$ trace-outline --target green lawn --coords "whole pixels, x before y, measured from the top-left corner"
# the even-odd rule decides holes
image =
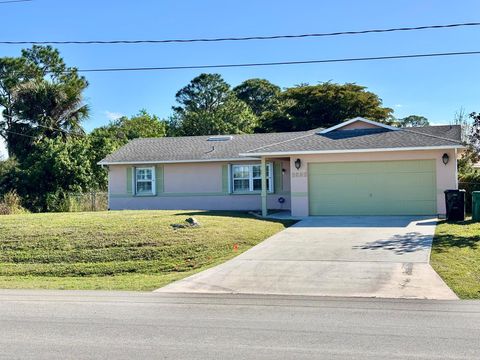
[[[444,280],[460,298],[469,299],[480,299],[480,223],[474,223],[469,221],[458,223],[441,222],[437,227],[432,249],[431,260],[431,264],[438,273]]]
[[[151,290],[222,262],[235,256],[292,224],[292,222],[257,219],[243,213],[225,212],[151,211],[117,211],[113,212],[29,214],[0,216],[0,288],[96,289],[139,290]],[[180,222],[193,215],[203,225],[198,228],[174,229],[169,225]]]

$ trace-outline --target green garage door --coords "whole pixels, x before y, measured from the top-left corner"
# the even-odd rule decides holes
[[[413,161],[346,162],[338,163],[310,163],[308,167],[309,181],[309,199],[310,215],[431,215],[436,213],[436,169],[434,160],[417,160]]]

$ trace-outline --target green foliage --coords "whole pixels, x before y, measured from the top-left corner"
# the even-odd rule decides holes
[[[201,74],[195,78],[186,86],[177,92],[176,99],[180,106],[173,107],[174,113],[170,121],[171,135],[206,135],[252,133],[257,123],[257,119],[247,104],[237,98],[228,85],[219,74]]]
[[[472,210],[472,191],[480,191],[480,172],[477,170],[473,170],[465,173],[459,172],[459,188],[466,190],[465,199],[466,211],[471,214]]]
[[[64,211],[62,204],[70,192],[84,192],[95,186],[90,153],[90,142],[88,138],[57,139],[45,139],[38,142],[35,146],[30,156],[24,160],[21,166],[22,172],[22,182],[19,190],[31,209],[37,211]]]
[[[15,190],[20,182],[21,174],[21,170],[18,161],[14,158],[9,158],[0,162],[0,195],[11,191],[15,191]]]
[[[430,125],[428,120],[426,117],[415,115],[411,115],[404,118],[398,120],[398,126],[403,128],[408,127],[419,127],[428,126]]]
[[[456,115],[456,123],[467,128],[467,133],[462,134],[466,147],[461,157],[458,161],[458,170],[460,177],[475,177],[479,175],[474,168],[474,165],[480,163],[480,114],[473,112],[468,116],[474,121],[471,123],[466,121],[463,115]],[[460,114],[464,114],[462,109]]]
[[[106,170],[97,165],[99,161],[125,144],[129,141],[137,138],[158,137],[166,137],[167,125],[165,121],[160,120],[157,116],[149,114],[146,110],[141,110],[139,113],[131,117],[121,117],[120,119],[113,121],[109,124],[95,129],[88,135],[90,144],[90,162],[93,173],[93,177],[96,183],[94,189],[106,190],[107,186],[107,174]]]
[[[79,76],[75,68],[67,67],[60,55],[59,51],[49,46],[33,46],[32,48],[23,50],[21,56],[17,58],[0,58],[0,105],[3,109],[3,120],[0,124],[0,134],[6,141],[10,156],[14,155],[19,158],[29,151],[35,141],[44,138],[67,137],[70,133],[77,134],[84,134],[80,123],[88,116],[89,108],[83,104],[82,93],[88,84],[84,77]]]
[[[360,116],[377,121],[390,123],[393,109],[382,107],[382,101],[376,94],[366,91],[365,87],[351,83],[341,84],[326,82],[315,85],[301,85],[287,89],[279,96],[280,104],[277,109],[270,113],[265,114],[265,118],[262,126],[264,131],[299,131],[330,127],[351,118]]]
[[[255,79],[249,79],[232,89],[237,98],[245,102],[252,110],[255,115],[259,117],[266,112],[274,111],[278,104],[278,97],[281,92],[281,88],[265,79],[253,78]]]
[[[0,215],[22,214],[28,212],[22,205],[22,200],[18,194],[14,191],[9,191],[0,197]]]

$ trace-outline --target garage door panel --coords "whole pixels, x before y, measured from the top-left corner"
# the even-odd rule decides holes
[[[420,160],[418,161],[360,162],[349,163],[327,163],[309,164],[309,181],[310,215],[413,215],[434,214],[436,210],[436,187],[435,160]]]

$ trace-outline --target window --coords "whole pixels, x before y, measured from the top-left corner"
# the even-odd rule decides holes
[[[261,165],[232,165],[232,188],[233,192],[261,192]],[[272,165],[271,163],[266,164],[267,192],[273,192]]]
[[[135,168],[135,193],[138,195],[155,195],[155,187],[154,168],[152,167],[150,168]]]

